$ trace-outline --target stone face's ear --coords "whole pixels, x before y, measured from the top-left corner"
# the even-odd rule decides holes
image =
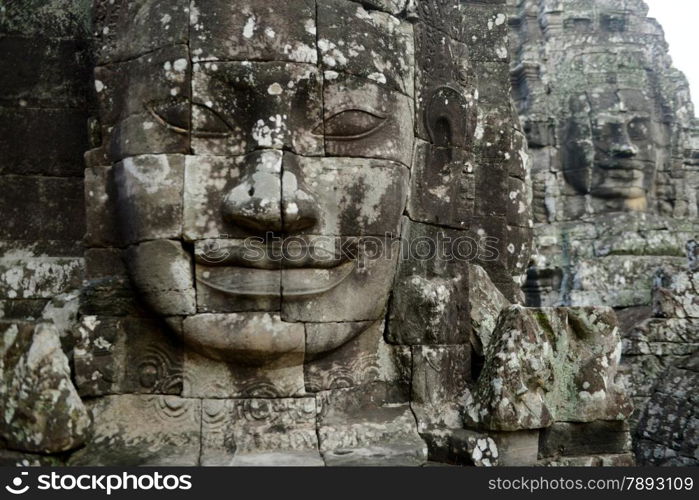
[[[566,180],[579,194],[588,194],[591,189],[591,185],[593,181],[592,170],[594,163],[594,153],[591,128],[589,122],[589,118],[585,115],[571,116],[560,123],[559,130],[560,130],[562,169]]]
[[[699,270],[699,242],[693,239],[688,241],[686,245],[686,249],[688,260],[689,267],[690,271],[695,271]]]
[[[429,99],[425,112],[426,127],[432,143],[437,147],[469,149],[471,144],[476,125],[476,115],[474,106],[470,106],[468,101],[456,87],[443,86],[434,90]]]
[[[129,248],[127,252],[127,263],[132,281],[146,303],[162,316],[188,315],[196,312],[195,293],[190,258],[184,250],[180,242],[164,239],[144,242]]]
[[[492,282],[485,270],[480,266],[473,264],[468,264],[469,277],[468,281],[469,285],[468,296],[470,309],[471,333],[471,345],[475,355],[484,357],[490,343],[492,335],[501,313],[506,308],[512,305]]]

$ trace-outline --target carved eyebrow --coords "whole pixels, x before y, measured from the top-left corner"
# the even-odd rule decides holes
[[[382,116],[377,111],[361,108],[346,108],[334,113],[323,120],[323,125],[334,119],[344,114],[355,112],[370,116],[380,122],[378,124],[360,133],[351,135],[339,135],[325,134],[316,132],[321,124],[317,125],[311,133],[316,136],[324,136],[330,140],[343,141],[348,141],[362,139],[376,132],[386,124],[388,120],[386,116]]]

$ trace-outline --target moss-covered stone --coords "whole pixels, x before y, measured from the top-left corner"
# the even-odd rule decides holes
[[[506,431],[546,428],[557,422],[588,422],[596,420],[625,420],[631,412],[631,405],[617,379],[617,371],[621,350],[621,343],[614,313],[609,308],[524,308],[519,305],[503,310],[486,352],[485,365],[476,384],[465,395],[465,421],[467,425],[491,430]]]
[[[3,417],[0,427],[0,435],[10,448],[27,452],[44,453],[54,453],[70,450],[82,445],[89,434],[90,418],[71,381],[68,360],[61,348],[60,338],[52,325],[44,323],[35,324],[26,322],[1,322],[0,327],[0,407]]]

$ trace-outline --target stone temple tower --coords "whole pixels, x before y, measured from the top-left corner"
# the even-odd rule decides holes
[[[642,415],[658,376],[673,364],[686,362],[699,345],[694,276],[687,268],[687,244],[697,238],[697,190],[699,186],[696,143],[697,127],[686,78],[672,66],[662,29],[656,20],[647,17],[648,9],[642,0],[509,0],[512,56],[511,72],[514,96],[527,136],[532,163],[535,248],[524,289],[530,305],[607,305],[615,308],[621,323],[627,382],[636,404],[635,423]],[[688,453],[680,450],[656,451],[655,463]],[[670,421],[677,418],[683,396],[663,412]],[[692,433],[689,426],[669,433]],[[687,308],[669,306],[666,302],[687,304]],[[641,450],[642,460],[649,454]]]

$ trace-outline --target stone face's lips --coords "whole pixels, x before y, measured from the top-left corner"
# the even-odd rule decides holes
[[[282,293],[285,298],[300,298],[324,293],[336,287],[348,277],[355,270],[355,262],[349,261],[341,265],[331,269],[320,269],[316,268],[300,269],[286,269],[282,271]]]
[[[198,266],[197,273],[197,281],[202,284],[220,292],[230,295],[260,298],[268,298],[279,297],[283,293],[285,298],[298,299],[324,293],[336,287],[348,277],[355,268],[354,262],[349,261],[332,268],[306,268],[276,269],[272,270],[241,267]]]
[[[609,159],[595,161],[595,166],[602,169],[609,170],[622,170],[644,172],[648,168],[652,168],[652,164],[649,165],[645,162],[637,160]]]
[[[209,245],[195,251],[195,261],[203,266],[216,267],[235,266],[240,267],[273,270],[296,268],[333,268],[340,265],[350,257],[356,254],[356,243],[348,245],[344,249],[347,255],[343,255],[332,240],[329,249],[327,244],[312,243],[301,241],[286,242],[282,245],[276,244],[263,244],[253,241],[238,243],[210,240]]]
[[[605,197],[614,197],[618,196],[631,197],[640,197],[645,195],[645,190],[644,185],[645,177],[644,164],[636,161],[622,161],[624,160],[596,166],[605,173],[600,175],[598,180],[591,188],[591,193],[597,196]]]

